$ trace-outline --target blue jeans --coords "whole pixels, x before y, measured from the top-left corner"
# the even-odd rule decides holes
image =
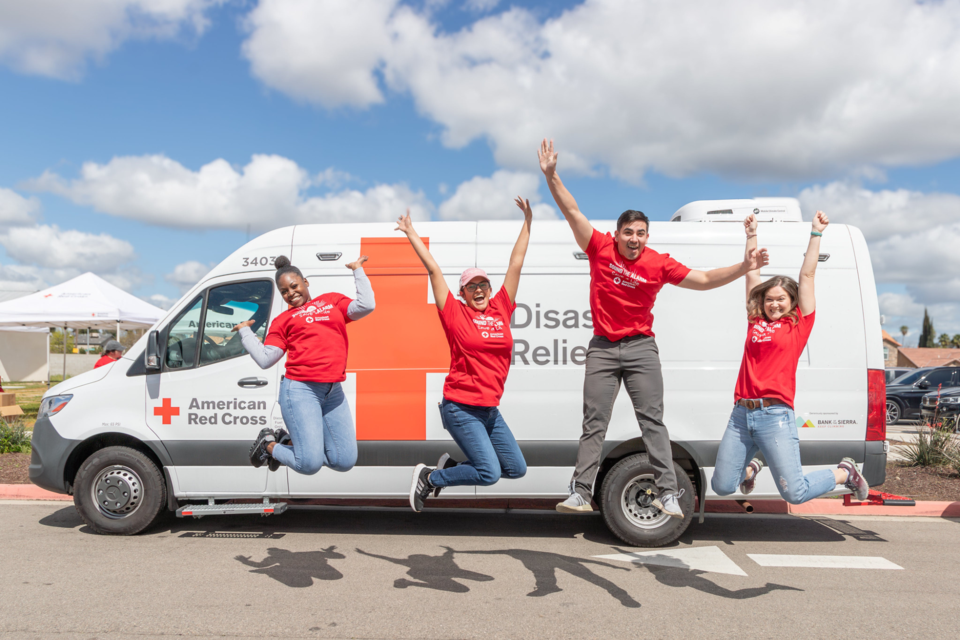
[[[738,491],[739,485],[744,479],[747,466],[758,451],[763,453],[768,467],[776,480],[778,489],[783,499],[792,504],[799,504],[818,497],[836,488],[836,481],[832,470],[819,470],[804,476],[801,463],[799,441],[794,411],[784,404],[750,410],[737,404],[733,411],[719,448],[711,486],[718,495],[725,496]]]
[[[478,407],[457,403],[444,398],[440,406],[442,424],[469,460],[448,469],[432,471],[429,482],[438,487],[471,485],[476,486],[491,486],[501,478],[517,479],[525,475],[527,467],[519,446],[497,407]]]
[[[279,398],[283,419],[290,434],[293,446],[275,445],[272,455],[275,459],[292,470],[305,475],[314,475],[324,466],[341,472],[350,470],[356,463],[358,454],[355,430],[351,414],[340,384],[296,381],[284,378],[281,383]]]

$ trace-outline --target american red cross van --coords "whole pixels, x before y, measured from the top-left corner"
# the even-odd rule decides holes
[[[276,511],[290,498],[380,499],[405,497],[413,465],[435,461],[442,452],[460,453],[441,425],[438,407],[450,358],[426,274],[405,238],[386,223],[295,226],[268,232],[229,256],[178,302],[165,317],[115,364],[90,371],[58,384],[45,395],[34,432],[30,477],[40,487],[72,495],[83,517],[97,532],[131,534],[144,530],[165,508],[199,516],[205,507],[215,512],[229,500],[254,498]],[[528,462],[527,476],[486,486],[446,489],[440,499],[468,499],[480,506],[508,498],[562,500],[566,495],[580,435],[585,354],[592,332],[588,264],[564,221],[535,221],[512,320],[514,358],[500,407]],[[358,465],[346,474],[324,469],[313,476],[250,466],[248,448],[263,426],[283,426],[277,396],[284,362],[263,371],[244,352],[233,326],[250,318],[260,338],[284,306],[274,284],[273,258],[287,254],[309,279],[312,293],[332,291],[354,296],[353,278],[345,263],[364,253],[377,304],[374,314],[348,327],[350,350],[344,390],[355,419],[359,451]],[[847,455],[862,463],[871,486],[885,479],[884,375],[879,310],[871,262],[862,232],[836,223],[824,234],[818,271],[818,319],[798,367],[796,411],[804,470],[830,468]],[[656,301],[654,328],[663,366],[665,414],[681,487],[704,501],[716,498],[709,486],[719,444],[728,420],[747,327],[743,279],[705,293],[666,286]],[[772,256],[762,275],[798,275],[809,234],[794,200],[691,202],[667,222],[652,222],[649,245],[698,270],[740,262],[745,238],[740,220],[752,209],[760,212],[760,242]],[[677,539],[695,515],[672,520],[650,505],[652,474],[627,394],[620,393],[614,406],[595,498],[610,529],[628,543],[653,547]],[[484,267],[498,288],[504,275],[519,222],[421,222],[417,227],[453,288],[462,269]],[[762,472],[750,500],[779,498],[772,476]],[[614,221],[594,221],[600,231],[614,231]]]

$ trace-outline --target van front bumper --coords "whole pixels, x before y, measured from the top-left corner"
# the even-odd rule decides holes
[[[29,478],[31,482],[44,489],[57,493],[68,494],[70,491],[64,479],[64,471],[67,460],[72,452],[79,443],[62,437],[47,417],[36,421],[33,431],[31,459],[29,467]]]

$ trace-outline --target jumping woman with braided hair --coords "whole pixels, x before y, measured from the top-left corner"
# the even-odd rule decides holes
[[[823,469],[803,475],[797,426],[793,409],[798,361],[813,328],[816,312],[814,285],[822,235],[829,223],[828,216],[819,210],[814,217],[809,241],[800,272],[799,283],[786,276],[776,276],[762,283],[759,268],[747,272],[746,279],[748,329],[743,358],[735,391],[735,404],[726,430],[722,438],[711,483],[714,491],[721,496],[730,495],[738,489],[743,495],[753,492],[757,476],[765,465],[755,455],[759,452],[764,455],[782,498],[792,504],[801,504],[833,490],[842,484],[861,500],[868,498],[869,486],[852,458],[843,458],[835,469]],[[757,250],[757,220],[753,214],[744,219],[748,253]]]
[[[345,379],[348,344],[346,324],[361,319],[375,309],[374,292],[362,268],[367,256],[346,265],[354,274],[357,294],[355,301],[339,293],[325,293],[311,298],[308,279],[284,255],[275,259],[277,269],[275,279],[281,295],[290,308],[275,318],[262,345],[250,328],[252,320],[238,324],[232,330],[240,332],[243,346],[262,369],[272,367],[287,353],[286,370],[280,386],[279,400],[283,418],[289,432],[264,428],[250,449],[250,461],[255,468],[267,463],[272,472],[284,465],[301,474],[310,475],[317,473],[323,466],[342,472],[350,470],[357,461],[356,433],[351,414],[340,384]]]

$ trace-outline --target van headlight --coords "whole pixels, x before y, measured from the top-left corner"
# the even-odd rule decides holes
[[[72,398],[73,394],[52,396],[44,399],[41,404],[39,410],[37,420],[43,419],[59,413],[67,404]]]

